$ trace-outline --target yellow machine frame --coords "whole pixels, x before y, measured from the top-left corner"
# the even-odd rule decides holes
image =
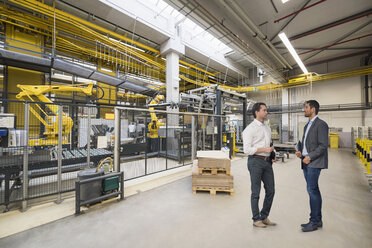
[[[156,114],[154,113],[156,112],[150,111],[151,121],[148,125],[149,133],[146,135],[150,138],[158,138],[158,131],[161,125],[162,126],[166,125],[158,120]],[[164,95],[158,95],[150,102],[150,106],[152,104],[157,104],[163,101],[164,101]],[[154,107],[150,107],[149,110],[154,110]]]
[[[77,84],[73,85],[49,86],[26,85],[22,85],[18,84],[17,87],[21,89],[21,91],[16,97],[17,99],[26,100],[30,100],[34,102],[33,96],[38,98],[40,102],[51,103],[46,105],[54,114],[56,116],[50,116],[41,108],[39,104],[35,104],[38,109],[45,115],[45,119],[41,117],[39,113],[31,106],[29,108],[31,113],[44,125],[46,130],[44,134],[47,138],[31,139],[29,141],[29,146],[58,145],[58,130],[59,132],[58,123],[59,119],[58,117],[59,109],[59,105],[54,105],[52,101],[43,94],[51,92],[78,92],[83,93],[89,96],[93,94],[95,91],[93,83],[89,84]],[[62,113],[62,144],[69,144],[69,137],[71,130],[73,126],[73,120],[68,116],[64,113]]]

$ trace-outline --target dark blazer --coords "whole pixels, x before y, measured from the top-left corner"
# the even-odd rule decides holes
[[[329,133],[329,129],[327,123],[317,117],[312,124],[309,131],[307,135],[306,143],[306,147],[308,152],[308,156],[310,157],[310,164],[308,164],[308,167],[313,168],[328,169],[328,155],[329,137],[328,139]],[[301,144],[299,148],[302,153],[302,146],[304,138],[308,124],[306,124],[304,128],[304,132]]]

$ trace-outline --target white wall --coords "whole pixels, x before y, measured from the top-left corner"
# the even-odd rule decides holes
[[[336,79],[336,80],[313,83],[312,85],[288,89],[289,99],[288,104],[300,103],[312,99],[317,100],[322,105],[347,104],[364,102],[364,78],[360,77],[351,77],[353,78]],[[372,126],[372,110],[352,110],[348,111],[319,112],[319,117],[327,122],[330,127],[334,127],[343,128],[343,132],[350,132],[352,126]],[[353,58],[321,64],[308,68],[309,71],[316,72],[320,74],[336,71],[345,70],[345,69],[360,66],[361,57],[353,57]],[[289,114],[289,130],[294,132],[291,140],[297,140],[299,132],[298,127],[298,123],[307,122],[307,120],[302,113],[297,113],[293,114]],[[268,105],[279,104],[277,97],[271,98],[273,94],[272,92],[253,92],[249,94],[249,98],[258,101],[266,101]],[[372,97],[372,92],[370,89],[370,102]]]
[[[351,103],[359,103],[363,102],[362,93],[362,82],[360,77],[354,77],[352,78],[339,79],[331,81],[315,83],[311,86],[294,88],[290,89],[293,103],[298,103],[312,99],[317,100],[322,105],[346,104]],[[320,112],[319,117],[325,120],[330,127],[342,127],[344,132],[350,132],[352,126],[371,125],[372,123],[372,110],[366,110],[364,111],[356,110],[350,111]],[[363,117],[363,112],[365,116]]]

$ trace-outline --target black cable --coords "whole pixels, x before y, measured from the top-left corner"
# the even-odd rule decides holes
[[[98,98],[93,99],[95,100],[99,100],[103,98],[104,96],[104,91],[102,87],[97,84],[96,86],[95,84],[96,88],[99,88],[101,90],[102,94],[102,96]],[[99,95],[97,90],[97,97]]]

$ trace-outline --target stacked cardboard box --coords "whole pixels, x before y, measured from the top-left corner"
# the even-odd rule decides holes
[[[233,176],[231,173],[231,162],[229,158],[229,153],[222,151],[197,151],[197,160],[194,161],[192,172],[192,180],[193,192],[195,195],[197,191],[208,191],[212,194],[216,194],[216,192],[228,192],[231,196],[234,193]]]

